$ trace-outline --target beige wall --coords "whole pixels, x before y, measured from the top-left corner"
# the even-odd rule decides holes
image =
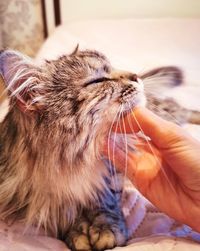
[[[65,23],[72,20],[77,20],[97,18],[151,18],[174,17],[182,17],[186,18],[199,17],[200,19],[200,0],[61,0],[62,16],[63,20]]]
[[[189,18],[196,17],[200,18],[200,0],[60,0],[61,4],[62,23],[66,23],[73,21],[88,19],[111,18],[151,18],[174,17],[184,17]],[[18,50],[31,56],[34,56],[42,44],[44,39],[43,36],[43,28],[41,10],[41,0],[0,0],[0,48],[7,47]],[[54,19],[53,0],[45,0],[47,13],[48,28],[49,34],[53,32],[54,28]]]

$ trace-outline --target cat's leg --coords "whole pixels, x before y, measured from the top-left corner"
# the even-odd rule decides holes
[[[139,77],[143,80],[145,93],[147,100],[147,107],[154,112],[165,119],[176,123],[181,125],[182,124],[187,123],[200,124],[200,111],[196,111],[187,109],[183,107],[179,104],[173,98],[169,98],[166,94],[171,88],[178,86],[182,84],[184,79],[182,70],[177,67],[171,66],[156,68],[140,75]]]
[[[200,125],[200,111],[197,111],[189,110],[190,115],[189,113],[189,115],[188,122],[194,124]]]
[[[92,249],[89,238],[89,231],[90,223],[87,217],[83,215],[80,216],[82,217],[78,217],[73,225],[68,231],[66,235],[65,241],[67,245],[71,250],[76,251],[91,251]]]
[[[183,107],[179,104],[173,99],[171,98],[159,99],[158,97],[151,95],[150,94],[147,98],[147,107],[158,115],[169,121],[171,121],[180,125],[184,124],[185,123],[200,124],[200,112],[198,111],[194,111]]]
[[[81,216],[77,218],[75,222],[69,230],[66,236],[65,241],[69,248],[75,251],[103,250],[125,245],[127,238],[127,230],[124,217],[122,211],[121,200],[123,181],[123,177],[119,174],[115,173],[114,169],[108,161],[105,161],[105,163],[108,167],[109,171],[109,177],[105,177],[107,188],[102,192],[97,192],[99,198],[95,201],[91,202],[91,207],[84,210]]]
[[[105,191],[103,195],[99,195],[99,203],[97,207],[92,210],[88,210],[88,215],[89,219],[92,223],[89,229],[90,242],[93,249],[98,250],[103,250],[113,248],[116,246],[122,246],[126,244],[128,233],[126,226],[125,220],[122,211],[121,198],[122,193],[123,181],[121,174],[117,174],[112,170],[110,173],[110,177],[107,178],[106,181],[108,185],[107,191]],[[109,170],[113,168],[109,163]]]

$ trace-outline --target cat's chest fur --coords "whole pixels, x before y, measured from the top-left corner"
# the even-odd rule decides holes
[[[98,191],[104,190],[106,186],[104,177],[108,175],[107,170],[102,161],[89,154],[90,150],[84,154],[86,161],[74,162],[72,166],[68,164],[70,158],[69,151],[69,147],[63,158],[63,151],[59,144],[62,141],[55,143],[42,139],[41,135],[32,135],[33,141],[27,141],[25,136],[21,137],[17,126],[16,129],[16,135],[8,138],[9,125],[12,124],[12,131],[15,126],[14,120],[9,119],[10,123],[4,122],[1,127],[1,132],[5,132],[6,144],[4,137],[1,138],[1,144],[5,146],[1,150],[1,164],[0,173],[1,177],[0,190],[0,210],[1,218],[6,219],[13,218],[23,220],[29,224],[34,224],[42,226],[47,229],[55,236],[59,229],[66,230],[70,224],[74,221],[81,208],[90,207],[97,198]]]
[[[63,193],[66,201],[70,202],[79,204],[83,206],[88,206],[88,202],[97,199],[96,194],[97,196],[97,191],[100,191],[106,188],[105,178],[108,174],[107,170],[102,161],[98,160],[88,163],[84,164],[80,166],[71,167],[76,170],[61,171],[54,176],[54,183],[60,191],[58,194]]]

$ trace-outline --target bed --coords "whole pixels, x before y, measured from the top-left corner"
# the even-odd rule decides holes
[[[185,76],[184,85],[168,91],[167,95],[172,96],[185,107],[200,110],[200,76],[200,19],[168,18],[162,19],[141,19],[93,20],[74,22],[58,26],[55,30],[48,38],[36,56],[35,61],[39,65],[46,59],[53,59],[65,53],[71,53],[78,43],[81,50],[86,48],[99,50],[105,53],[115,67],[132,71],[138,73],[157,66],[168,65],[175,65],[182,68]],[[152,205],[136,190],[132,186],[127,186],[124,202],[124,213],[126,217],[131,237],[129,242],[126,247],[116,248],[117,250],[124,251],[128,250],[135,251],[173,251],[200,250],[200,235],[187,226],[176,222],[158,210]],[[49,250],[60,251],[68,250],[66,246],[61,242],[45,236],[42,232],[39,236],[34,235],[34,229],[31,233],[27,232],[24,236],[20,225],[8,226],[1,222],[0,229],[0,250],[16,250],[14,251],[36,250],[45,251]],[[187,124],[185,127],[192,135],[200,140],[200,126]]]

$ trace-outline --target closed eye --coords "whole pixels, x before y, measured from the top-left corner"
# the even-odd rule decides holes
[[[107,81],[111,80],[111,79],[104,77],[100,78],[99,78],[91,80],[90,81],[85,83],[84,85],[85,87],[92,84],[101,83],[99,82]]]

